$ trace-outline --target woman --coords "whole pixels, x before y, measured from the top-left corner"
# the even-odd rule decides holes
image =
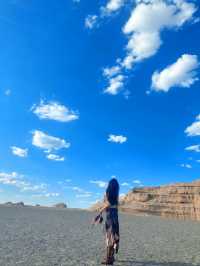
[[[119,241],[119,230],[118,211],[119,191],[119,186],[118,181],[114,178],[109,181],[108,186],[106,190],[104,202],[104,206],[100,209],[100,214],[94,219],[96,220],[102,217],[102,213],[105,212],[106,214],[105,226],[106,232],[106,244],[107,252],[106,257],[104,261],[102,261],[102,264],[109,265],[113,265],[114,261],[114,252],[118,253]]]

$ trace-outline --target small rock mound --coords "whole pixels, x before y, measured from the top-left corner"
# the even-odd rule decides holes
[[[7,202],[3,205],[10,206],[14,206],[21,207],[25,207],[25,206],[24,202],[19,202],[15,203],[11,202]]]
[[[62,209],[66,209],[67,207],[68,206],[64,203],[58,203],[53,206],[53,207]]]
[[[23,207],[25,206],[24,202],[18,202],[14,204],[16,205],[14,206]]]

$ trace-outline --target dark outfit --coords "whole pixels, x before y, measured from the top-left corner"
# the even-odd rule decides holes
[[[118,214],[118,210],[117,206],[114,206],[112,205],[108,207],[107,206],[106,213],[105,227],[106,231],[106,238],[107,246],[110,247],[112,246],[113,247],[119,243],[119,227]]]

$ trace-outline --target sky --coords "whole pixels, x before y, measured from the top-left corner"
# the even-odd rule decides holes
[[[58,202],[65,202],[71,207],[86,208],[102,198],[108,181],[113,177],[117,178],[120,184],[120,195],[122,196],[134,187],[155,186],[179,182],[190,182],[200,178],[200,84],[199,80],[200,44],[200,5],[198,0],[77,0],[44,1],[9,0],[0,2],[0,124],[0,202],[23,201],[27,204],[39,204],[49,206]]]

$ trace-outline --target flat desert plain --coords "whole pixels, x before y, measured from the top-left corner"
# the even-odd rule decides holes
[[[28,207],[12,207],[0,206],[0,266],[59,266],[100,265],[101,260],[104,255],[104,241],[103,226],[91,226],[91,221],[94,214],[90,212],[70,209],[65,210],[63,209]],[[183,266],[200,265],[200,222],[184,221],[168,219],[164,219],[157,217],[140,217],[128,214],[120,214],[120,222],[121,236],[120,249],[119,253],[116,257],[115,265],[132,266]]]

